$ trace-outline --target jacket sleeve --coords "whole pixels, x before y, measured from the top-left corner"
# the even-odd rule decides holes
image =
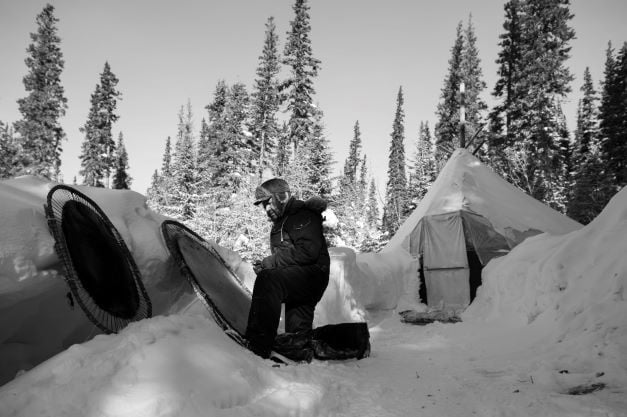
[[[265,258],[262,262],[263,268],[277,268],[294,265],[310,265],[315,264],[318,260],[322,249],[325,244],[322,229],[322,220],[320,215],[308,210],[304,210],[290,222],[287,232],[292,241],[286,240],[277,248],[273,254]]]

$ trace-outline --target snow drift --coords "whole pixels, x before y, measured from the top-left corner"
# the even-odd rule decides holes
[[[504,257],[495,259],[489,263],[483,274],[483,283],[474,302],[463,314],[464,321],[481,321],[487,323],[505,320],[518,327],[527,326],[545,336],[541,343],[555,369],[576,369],[579,373],[602,374],[615,383],[627,380],[627,227],[627,188],[623,188],[608,204],[601,214],[592,222],[581,229],[562,236],[544,234],[529,238]]]

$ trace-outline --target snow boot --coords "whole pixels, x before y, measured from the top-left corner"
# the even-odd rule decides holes
[[[313,359],[314,355],[314,351],[311,343],[312,339],[312,331],[302,331],[295,333],[283,333],[276,336],[273,347],[273,351],[295,362],[302,363],[310,363]]]

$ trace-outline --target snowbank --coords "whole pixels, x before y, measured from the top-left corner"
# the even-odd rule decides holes
[[[241,349],[233,349],[233,342],[209,319],[189,312],[189,316],[180,315],[154,318],[131,324],[118,335],[99,335],[89,342],[73,346],[29,372],[26,378],[18,378],[0,389],[1,414],[27,416],[41,415],[134,417],[141,416],[195,416],[220,415],[230,408],[230,415],[293,415],[294,410],[314,410],[331,390],[331,381],[322,381],[309,377],[306,370],[300,378],[291,374],[289,378],[269,366],[259,366],[259,359],[252,354]]]
[[[613,198],[603,211],[593,222],[581,229],[562,236],[539,235],[528,239],[514,249],[508,256],[492,260],[483,271],[483,282],[476,299],[463,315],[464,321],[510,321],[513,326],[527,326],[544,336],[542,343],[551,368],[594,374],[603,374],[610,381],[627,381],[627,226],[627,187]]]
[[[47,194],[51,187],[51,183],[39,180],[34,177],[23,177],[12,180],[0,181],[0,228],[2,235],[0,242],[0,295],[14,291],[18,286],[22,289],[26,287],[38,292],[45,289],[45,284],[56,272],[49,270],[58,265],[58,259],[54,251],[54,240],[48,231],[43,205]]]
[[[408,308],[407,300],[415,309],[414,297],[409,297],[405,300],[404,295],[412,292],[405,290],[417,281],[418,261],[402,249],[392,252],[370,253],[355,253],[352,249],[335,247],[329,249],[331,257],[331,267],[329,284],[321,301],[317,306],[315,324],[319,325],[344,322],[368,321],[368,311],[379,310],[391,310],[399,307],[399,303]]]

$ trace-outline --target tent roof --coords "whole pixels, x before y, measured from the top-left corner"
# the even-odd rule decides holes
[[[564,234],[579,229],[582,225],[531,197],[507,182],[466,150],[456,149],[425,196],[414,211],[401,226],[383,250],[390,250],[401,246],[408,249],[410,234],[424,216],[434,215],[462,210],[476,213],[488,219],[497,231],[505,236],[511,236],[511,229],[522,232],[533,229],[552,234]]]

